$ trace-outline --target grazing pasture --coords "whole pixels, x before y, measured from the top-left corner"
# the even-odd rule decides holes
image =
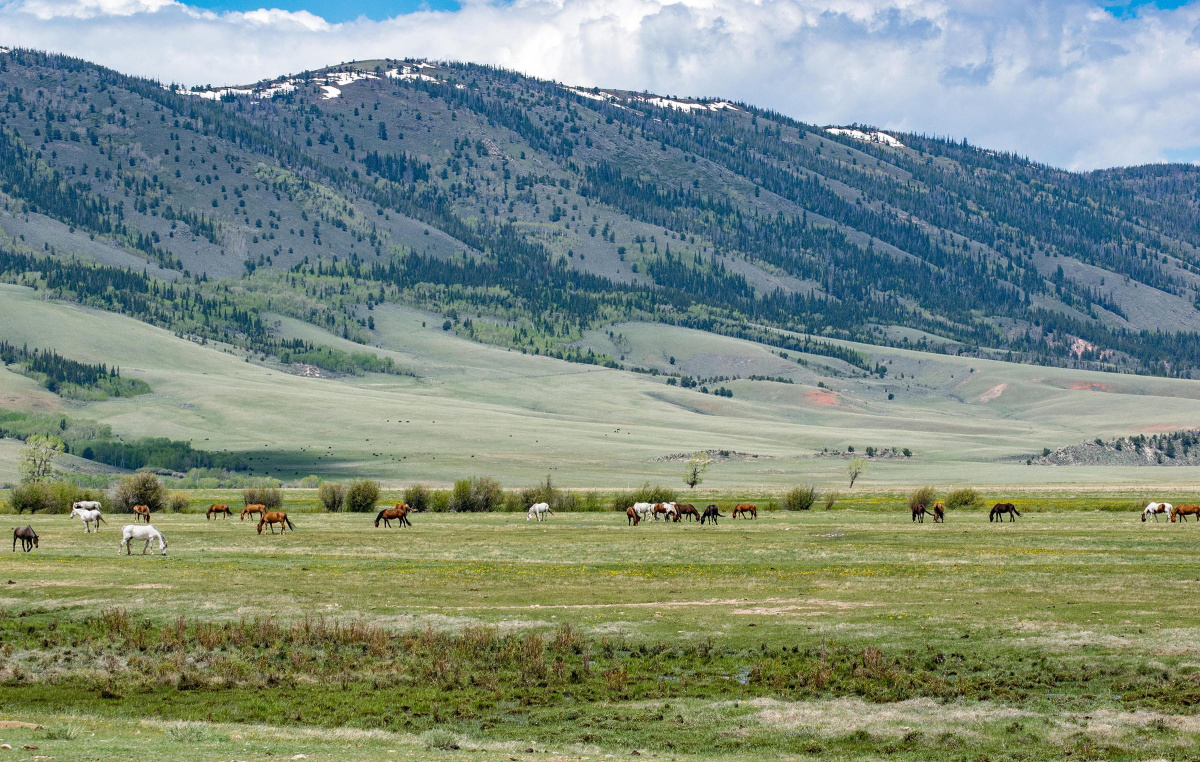
[[[374,514],[303,514],[294,531],[273,537],[248,522],[211,522],[201,514],[161,514],[155,524],[171,540],[170,553],[112,557],[118,533],[85,534],[66,516],[36,516],[39,550],[0,557],[0,719],[41,723],[46,730],[0,727],[3,742],[35,745],[48,756],[128,758],[155,751],[180,759],[388,759],[481,758],[475,749],[519,759],[575,758],[747,759],[799,758],[998,759],[1177,759],[1195,755],[1200,734],[1194,707],[1200,699],[1200,579],[1192,527],[1140,521],[1141,504],[1126,512],[1047,512],[1017,500],[1024,516],[1016,523],[988,523],[988,509],[950,511],[948,524],[913,524],[907,511],[760,512],[757,522],[628,524],[622,513],[559,514],[550,522],[528,522],[526,514],[416,514],[405,533],[374,531]]]

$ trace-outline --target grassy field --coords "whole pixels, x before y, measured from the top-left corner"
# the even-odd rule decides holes
[[[60,759],[129,759],[156,752],[180,759],[364,759],[465,757],[569,758],[758,759],[1060,759],[1194,759],[1200,740],[1200,684],[1197,525],[1142,524],[1134,512],[1054,510],[1029,504],[1016,524],[990,524],[984,511],[953,511],[945,525],[916,524],[880,502],[878,509],[762,514],[758,521],[632,526],[613,513],[564,514],[539,525],[518,514],[418,514],[411,529],[373,529],[370,515],[297,513],[295,533],[257,536],[251,524],[176,513],[154,519],[171,544],[167,556],[115,557],[121,516],[92,536],[65,516],[38,516],[41,549],[0,557],[0,720],[42,723],[46,730],[0,727],[2,741]]]
[[[561,362],[473,343],[440,330],[440,321],[416,311],[385,305],[375,308],[376,344],[416,377],[378,375],[333,379],[299,377],[211,346],[201,346],[126,318],[41,299],[29,289],[0,285],[0,321],[8,341],[53,348],[74,359],[118,364],[125,375],[149,381],[153,394],[91,403],[67,402],[11,371],[0,370],[0,407],[58,413],[109,423],[122,437],[164,436],[191,441],[198,447],[244,453],[258,472],[291,479],[311,473],[342,479],[364,474],[391,483],[445,484],[472,474],[494,476],[510,487],[535,482],[550,472],[562,486],[616,488],[652,480],[679,484],[681,466],[662,456],[718,448],[757,456],[714,463],[705,484],[722,489],[780,490],[805,480],[831,486],[843,482],[844,459],[816,456],[823,448],[910,447],[914,457],[876,461],[860,483],[865,486],[896,485],[1189,485],[1197,482],[1194,468],[1027,467],[1024,458],[1041,450],[1104,436],[1200,427],[1200,383],[1054,369],[860,346],[889,368],[888,380],[855,378],[815,357],[806,367],[763,346],[670,326],[629,324],[614,327],[629,360],[645,367],[697,375],[738,373],[788,377],[795,382],[730,381],[732,400],[669,386],[659,377]],[[280,332],[358,351],[362,348],[296,321],[280,320]],[[0,442],[0,480],[15,481],[18,446]],[[585,340],[602,349],[609,338],[598,333]]]

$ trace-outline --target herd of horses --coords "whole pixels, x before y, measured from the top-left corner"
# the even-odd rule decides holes
[[[717,504],[709,504],[702,513],[690,504],[670,502],[653,503],[637,502],[626,508],[627,525],[637,526],[643,521],[651,520],[658,521],[662,515],[662,521],[680,523],[685,517],[690,521],[695,520],[701,524],[710,523],[716,526],[718,518],[725,518],[727,514],[720,514]],[[732,509],[730,517],[735,519],[740,517],[746,519],[757,519],[757,509],[754,503],[739,503]]]
[[[1141,514],[1141,521],[1145,522],[1149,516],[1157,523],[1159,514],[1167,514],[1171,523],[1180,522],[1184,524],[1187,520],[1187,516],[1194,516],[1200,522],[1200,505],[1194,504],[1184,504],[1177,506],[1163,502],[1150,502]]]

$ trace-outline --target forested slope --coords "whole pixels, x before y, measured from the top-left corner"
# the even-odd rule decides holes
[[[218,339],[276,355],[313,352],[277,337],[260,316],[267,311],[295,316],[369,344],[375,303],[397,301],[443,313],[450,329],[479,340],[586,362],[622,363],[575,348],[584,330],[630,319],[661,321],[783,344],[771,329],[1036,362],[1190,376],[1200,372],[1200,224],[1200,171],[1189,165],[1165,165],[1076,174],[945,139],[861,129],[834,131],[741,104],[569,87],[483,66],[390,60],[361,62],[237,88],[186,90],[118,73],[75,59],[18,50],[0,55],[0,276],[206,339]],[[866,371],[884,372],[867,359],[812,339],[804,349],[846,358]],[[368,358],[339,357],[340,366],[376,370]]]

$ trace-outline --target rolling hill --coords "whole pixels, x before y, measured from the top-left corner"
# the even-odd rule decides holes
[[[435,456],[386,465],[360,434],[394,398],[448,406],[430,421],[492,421],[494,440],[481,424],[419,431],[422,447],[438,440],[436,479],[469,466],[480,446],[506,451],[500,473],[527,475],[544,468],[539,431],[586,422],[597,431],[556,439],[552,452],[588,484],[613,467],[648,475],[675,468],[659,457],[705,447],[776,456],[854,443],[912,447],[924,463],[1019,462],[1043,448],[1158,427],[1195,426],[1190,379],[1200,372],[1200,168],[1165,164],[1076,174],[947,139],[867,128],[814,126],[742,103],[563,85],[484,66],[405,60],[360,61],[241,86],[189,89],[121,74],[80,60],[16,48],[0,55],[0,278],[21,288],[2,291],[7,341],[59,352],[70,359],[144,370],[150,395],[75,404],[121,433],[177,437],[257,458],[280,473],[341,468],[406,480]],[[125,340],[152,327],[188,360],[161,368]],[[6,373],[11,406],[63,404]],[[645,445],[608,451],[596,443],[622,423],[641,427]],[[213,361],[242,380],[205,404],[205,369]],[[737,462],[729,478],[774,483],[771,467]],[[88,315],[74,335],[51,329],[67,315]],[[346,453],[317,459],[310,446],[344,441]],[[1094,418],[1095,388],[1116,392]],[[270,387],[313,398],[308,409]],[[310,411],[292,434],[294,408]],[[47,322],[21,323],[27,309]]]

